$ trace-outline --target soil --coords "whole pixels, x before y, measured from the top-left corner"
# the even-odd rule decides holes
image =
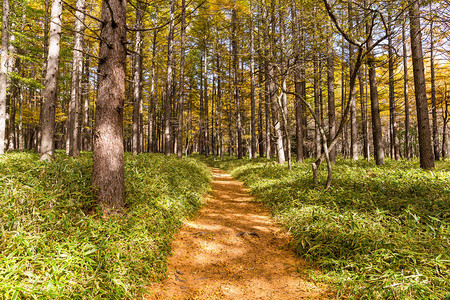
[[[249,192],[242,184],[220,169],[212,168],[213,175],[212,190],[207,197],[207,205],[201,210],[196,218],[186,223],[176,237],[172,244],[173,255],[169,258],[167,278],[161,283],[150,285],[148,299],[329,299],[334,298],[327,287],[322,284],[308,280],[305,271],[313,268],[295,255],[291,246],[291,238],[277,223],[272,220],[268,212]]]

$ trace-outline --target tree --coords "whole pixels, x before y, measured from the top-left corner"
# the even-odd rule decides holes
[[[133,155],[137,155],[141,150],[141,140],[140,136],[143,134],[140,129],[140,124],[142,124],[140,117],[142,90],[142,51],[143,35],[141,30],[142,28],[142,7],[141,0],[137,0],[136,7],[136,20],[135,47],[133,57],[134,55],[133,76],[133,111],[132,122],[133,120],[132,129],[132,149]]]
[[[422,45],[422,37],[420,23],[419,5],[418,1],[411,1],[409,10],[410,26],[411,52],[413,66],[414,84],[415,88],[416,104],[418,126],[419,140],[420,165],[424,169],[434,169],[434,158],[431,140],[431,135],[427,105],[426,86],[425,82],[423,56]]]
[[[175,0],[171,0],[171,5],[169,19],[170,20],[169,27],[169,34],[167,39],[168,43],[167,70],[167,76],[166,95],[164,105],[165,109],[164,122],[164,140],[165,144],[164,149],[165,156],[169,156],[172,151],[171,138],[171,120],[172,112],[171,108],[173,97],[173,63],[174,47],[173,43],[174,37],[174,30],[175,22],[174,18],[175,14],[175,6],[176,2]]]
[[[69,108],[68,129],[67,127],[68,135],[66,149],[66,153],[71,156],[77,157],[80,153],[80,144],[81,126],[80,122],[81,102],[81,96],[82,86],[81,88],[83,65],[83,50],[84,28],[85,30],[84,22],[85,16],[84,12],[85,8],[85,0],[79,0],[76,2],[75,23],[75,28],[74,43],[72,65],[72,71],[71,90]]]
[[[1,56],[0,67],[0,155],[4,154],[6,145],[6,123],[7,81],[7,71],[8,55],[9,33],[9,0],[3,0],[3,11],[2,34]]]
[[[180,84],[179,93],[178,116],[178,126],[177,157],[180,158],[182,157],[183,141],[183,109],[185,94],[184,87],[185,81],[184,83],[185,69],[185,55],[186,33],[186,19],[185,21],[186,7],[185,0],[182,0],[182,5],[181,10],[182,8],[181,19],[181,30],[180,61]]]
[[[49,160],[53,159],[55,148],[54,140],[55,128],[55,109],[57,97],[57,89],[59,68],[60,52],[61,44],[60,46],[62,15],[62,0],[53,0],[52,4],[50,29],[49,46],[47,63],[45,81],[45,87],[43,95],[43,100],[41,114],[40,118],[41,122],[41,160]]]
[[[100,36],[101,40],[99,52],[98,77],[98,97],[96,105],[96,114],[94,130],[93,165],[93,184],[98,193],[97,197],[105,215],[122,212],[124,204],[124,167],[123,126],[123,113],[125,97],[126,40],[126,0],[102,0],[102,6],[101,17],[102,23]]]

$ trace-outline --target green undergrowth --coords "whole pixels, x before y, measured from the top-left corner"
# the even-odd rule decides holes
[[[0,299],[135,299],[144,295],[146,283],[157,281],[165,276],[167,258],[170,253],[170,240],[184,219],[197,211],[202,204],[202,196],[209,188],[210,174],[206,166],[197,160],[144,154],[135,157],[125,155],[126,199],[126,215],[102,218],[100,210],[94,203],[91,185],[92,154],[84,153],[77,160],[58,153],[53,163],[41,162],[35,153],[10,153],[0,157]]]
[[[385,166],[377,167],[373,162],[340,160],[333,168],[334,176],[332,188],[326,192],[322,186],[312,186],[311,161],[294,165],[292,171],[266,159],[244,160],[229,159],[217,160],[210,158],[207,163],[231,171],[233,176],[245,182],[259,199],[271,209],[276,219],[288,229],[294,238],[296,252],[301,256],[319,265],[324,270],[321,279],[333,284],[344,298],[357,299],[450,299],[450,252],[449,235],[450,213],[450,161],[438,162],[435,171],[421,171],[417,161],[395,161],[387,160]],[[325,183],[326,171],[322,168],[320,182]]]

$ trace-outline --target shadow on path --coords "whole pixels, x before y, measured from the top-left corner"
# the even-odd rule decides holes
[[[289,246],[290,238],[281,227],[272,220],[267,210],[252,197],[243,185],[221,170],[212,167],[214,178],[207,204],[195,219],[187,221],[172,243],[173,256],[169,258],[168,271],[168,278],[161,283],[152,285],[148,288],[149,294],[146,299],[327,299],[333,298],[325,286],[304,279],[303,271],[309,268],[307,264],[297,257]]]

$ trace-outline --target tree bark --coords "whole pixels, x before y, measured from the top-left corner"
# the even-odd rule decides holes
[[[334,73],[335,69],[334,62],[334,51],[332,42],[331,37],[328,37],[327,42],[328,49],[327,56],[327,82],[328,104],[328,128],[329,126],[328,134],[328,145],[334,139],[336,132],[336,122],[335,99],[335,78]],[[336,147],[329,149],[329,157],[331,164],[336,162]]]
[[[410,135],[409,130],[410,126],[409,113],[409,99],[408,76],[408,62],[406,40],[406,32],[405,28],[406,16],[405,14],[405,19],[402,23],[402,30],[403,64],[403,88],[404,96],[405,118],[405,158],[409,160],[411,158],[410,141]]]
[[[390,119],[391,145],[392,153],[391,157],[396,160],[400,159],[399,141],[397,131],[396,109],[395,96],[394,60],[394,54],[392,40],[392,34],[391,25],[392,19],[389,11],[388,28],[388,48],[389,70],[389,99]]]
[[[186,7],[185,0],[182,0],[181,9],[181,33],[180,40],[181,38],[180,53],[180,81],[179,94],[178,117],[178,133],[177,140],[178,138],[177,149],[177,157],[180,158],[182,157],[183,141],[183,110],[185,94],[184,89],[184,79],[185,57],[186,30],[186,24],[185,17]]]
[[[358,160],[358,146],[357,139],[358,135],[357,130],[357,121],[356,98],[356,89],[353,89],[353,93],[351,95],[351,113],[350,117],[351,129],[351,136],[350,141],[351,139],[350,155],[354,161]],[[354,72],[352,69],[354,65],[353,62],[354,51],[354,47],[351,43],[349,46],[349,51],[350,73]],[[349,22],[349,27],[353,29],[353,8],[351,3],[348,4]]]
[[[2,34],[2,38],[0,68],[0,155],[5,154],[6,140],[6,127],[7,123],[6,120],[7,92],[6,94],[7,86],[7,73],[8,55],[9,33],[9,13],[10,15],[9,6],[9,0],[3,0],[3,11]]]
[[[434,158],[431,140],[431,135],[428,112],[425,80],[422,45],[422,38],[420,25],[419,4],[417,1],[412,1],[409,9],[410,27],[411,51],[413,66],[414,83],[415,87],[416,105],[418,125],[419,141],[420,165],[422,169],[434,169]]]
[[[93,165],[93,185],[97,190],[99,203],[105,215],[122,212],[124,205],[124,159],[123,130],[123,114],[125,97],[126,59],[126,0],[103,0],[101,16],[102,24],[100,36],[101,40],[99,53],[98,78],[98,97],[96,105],[96,114],[94,132]]]
[[[164,130],[164,152],[166,156],[170,155],[172,151],[171,138],[171,120],[172,112],[171,107],[173,99],[173,60],[174,44],[173,46],[175,20],[174,22],[176,0],[171,0],[171,6],[170,11],[169,20],[171,20],[169,24],[168,47],[167,72],[167,81],[166,90],[165,107]]]
[[[251,149],[250,154],[251,158],[256,158],[257,154],[257,148],[256,125],[256,118],[255,113],[256,115],[255,92],[255,69],[254,46],[254,31],[253,8],[253,2],[254,1],[250,0],[250,41],[250,59],[251,93],[250,97],[251,99],[251,125],[250,123],[251,129]]]
[[[45,87],[43,97],[42,109],[40,118],[41,120],[41,160],[53,160],[55,149],[54,137],[55,131],[55,109],[57,97],[57,88],[60,54],[60,47],[62,7],[62,0],[53,0],[51,14],[50,33],[47,66],[45,81]]]
[[[373,138],[374,150],[374,154],[376,165],[384,165],[384,154],[382,132],[380,113],[379,106],[378,94],[376,74],[373,50],[368,53],[367,64],[369,76],[370,94],[371,106],[372,124]],[[372,36],[370,35],[367,42],[367,48],[371,49],[373,45],[373,41]],[[371,32],[369,23],[366,23],[366,33],[371,34]]]
[[[233,91],[236,109],[236,117],[237,135],[238,159],[243,159],[243,152],[242,129],[242,122],[241,115],[240,100],[238,82],[238,52],[237,29],[237,12],[234,6],[232,13],[232,42],[233,64],[233,84],[234,88]]]
[[[66,151],[69,156],[78,157],[80,154],[80,133],[81,126],[80,122],[81,104],[81,96],[82,88],[81,84],[82,80],[83,62],[83,48],[84,32],[85,28],[84,23],[85,16],[84,12],[85,8],[85,0],[78,0],[76,2],[74,43],[73,54],[72,67],[71,90],[69,107],[68,134],[66,149]]]
[[[434,22],[431,16],[430,25],[430,65],[431,87],[432,113],[432,132],[433,144],[434,156],[435,160],[440,160],[439,139],[439,135],[437,117],[436,91],[435,75],[434,52],[434,36],[433,32],[434,28]],[[430,1],[430,12],[431,10],[431,3]]]
[[[137,30],[135,34],[135,46],[133,55],[134,59],[133,63],[133,103],[132,126],[132,154],[137,155],[141,150],[141,146],[140,144],[141,140],[140,135],[143,134],[140,130],[140,113],[142,97],[142,82],[142,45],[143,41],[141,27],[142,29],[142,7],[141,0],[137,0],[136,5],[136,13],[135,11],[136,22],[135,26]]]

